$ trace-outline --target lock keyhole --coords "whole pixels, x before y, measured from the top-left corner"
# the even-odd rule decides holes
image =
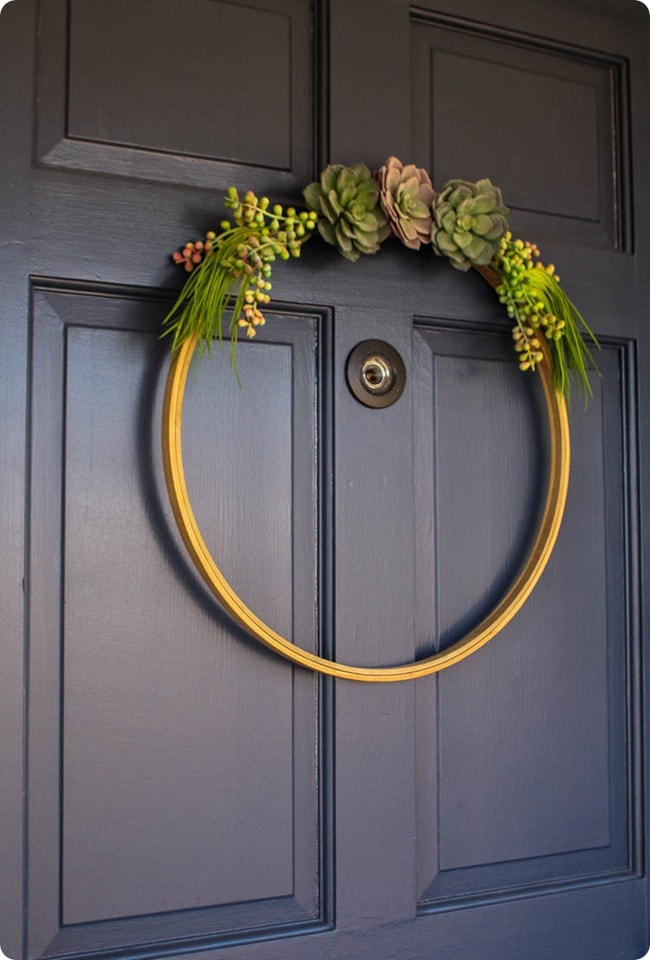
[[[390,389],[394,379],[394,371],[390,362],[384,356],[374,355],[367,358],[363,363],[361,369],[361,377],[363,385],[366,389],[376,394],[382,393]]]

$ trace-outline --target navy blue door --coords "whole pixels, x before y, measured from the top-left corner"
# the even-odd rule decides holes
[[[2,433],[2,641],[0,647],[0,945],[13,958],[137,958],[206,953],[229,960],[520,960],[635,960],[647,950],[644,807],[643,526],[649,451],[646,437],[650,208],[650,19],[639,0],[524,0],[488,5],[472,0],[258,0],[15,0],[0,16]],[[245,636],[216,605],[186,557],[165,492],[160,447],[162,393],[170,357],[159,326],[181,282],[168,254],[219,221],[228,184],[292,201],[328,160],[377,166],[392,154],[430,169],[436,187],[450,178],[490,178],[502,187],[516,233],[539,243],[603,344],[587,411],[576,396],[571,409],[572,473],[566,516],[552,560],[528,604],[498,637],[467,660],[433,677],[393,685],[333,681],[292,666]],[[538,384],[513,363],[507,321],[485,281],[398,246],[352,265],[314,241],[297,264],[276,269],[268,325],[239,352],[240,388],[223,351],[195,366],[185,403],[185,459],[192,502],[207,542],[229,580],[253,611],[296,644],[344,662],[374,667],[410,661],[453,643],[486,614],[513,577],[534,535],[548,464],[545,418]],[[374,410],[359,403],[345,384],[345,358],[360,340],[385,339],[404,357],[408,384],[397,404]]]

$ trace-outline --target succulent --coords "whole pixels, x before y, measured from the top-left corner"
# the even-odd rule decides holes
[[[429,176],[425,170],[412,164],[405,166],[397,157],[389,157],[377,174],[380,190],[380,205],[388,219],[391,230],[407,247],[417,250],[424,243],[429,243],[431,239],[432,216],[431,209],[435,194]]]
[[[309,184],[302,193],[308,206],[319,214],[318,230],[325,241],[337,247],[340,253],[350,261],[356,261],[361,254],[373,254],[378,251],[380,242],[388,235],[387,222],[379,206],[379,187],[366,164],[358,163],[351,167],[338,164],[328,165],[322,172],[319,181]]]
[[[489,179],[483,179],[475,183],[459,180],[448,181],[435,200],[433,207],[433,223],[431,231],[431,238],[436,254],[448,257],[456,268],[466,271],[472,264],[487,265],[499,249],[499,242],[508,229],[508,210],[503,204],[500,190],[493,186]]]

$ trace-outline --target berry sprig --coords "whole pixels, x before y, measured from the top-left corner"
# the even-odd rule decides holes
[[[300,256],[302,245],[311,235],[317,223],[317,213],[304,211],[298,212],[291,206],[286,210],[279,204],[271,205],[268,197],[259,198],[251,191],[247,191],[241,199],[236,188],[230,187],[224,203],[232,212],[232,220],[221,221],[219,233],[208,231],[203,240],[189,242],[171,256],[173,260],[191,274],[178,299],[165,319],[166,333],[172,334],[172,347],[176,350],[188,336],[198,332],[200,349],[209,352],[215,335],[221,341],[223,315],[235,298],[229,327],[232,363],[236,366],[236,347],[238,331],[244,328],[249,339],[256,335],[256,327],[266,323],[261,307],[270,302],[272,264],[278,259],[285,261]]]
[[[215,231],[208,231],[205,236],[205,240],[192,241],[188,241],[180,251],[175,251],[172,255],[173,261],[177,264],[183,264],[184,268],[187,272],[191,272],[202,260],[210,251],[216,238]]]
[[[232,210],[234,225],[228,220],[221,221],[220,227],[226,233],[237,228],[249,228],[253,231],[247,240],[238,245],[235,258],[227,260],[224,265],[231,270],[234,278],[249,277],[249,285],[245,292],[241,315],[237,319],[238,327],[246,329],[247,337],[252,338],[256,335],[255,327],[265,323],[265,319],[258,305],[270,302],[272,265],[278,257],[284,261],[300,256],[302,245],[316,226],[317,215],[312,212],[302,211],[298,213],[291,206],[285,212],[280,204],[275,204],[270,210],[268,197],[257,198],[253,191],[247,191],[241,200],[235,187],[230,187],[225,198],[225,206]]]
[[[559,285],[559,278],[553,264],[546,265],[541,261],[539,248],[533,243],[514,238],[508,230],[500,241],[499,248],[491,264],[501,278],[497,293],[510,318],[516,321],[512,333],[521,371],[534,370],[543,359],[540,337],[544,336],[551,346],[554,358],[555,383],[558,390],[569,394],[569,367],[574,368],[579,375],[586,399],[592,394],[587,371],[593,365],[590,353],[580,333],[581,326],[597,348],[598,342],[580,314]]]

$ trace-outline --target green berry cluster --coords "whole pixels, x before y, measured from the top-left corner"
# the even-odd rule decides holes
[[[549,341],[557,341],[564,336],[566,321],[554,312],[552,302],[549,298],[549,283],[557,284],[559,279],[552,264],[545,266],[540,259],[540,252],[535,244],[519,239],[514,240],[509,230],[500,241],[499,248],[492,262],[501,278],[501,283],[497,288],[497,293],[510,318],[516,321],[512,333],[519,359],[520,370],[533,370],[543,358],[539,336],[543,334]]]
[[[287,208],[286,212],[280,204],[276,204],[269,210],[270,202],[268,197],[258,198],[251,190],[247,191],[241,199],[235,187],[230,187],[225,198],[225,206],[233,211],[233,219],[238,226],[250,226],[259,230],[260,236],[274,241],[276,245],[283,249],[274,251],[284,259],[289,259],[290,256],[299,257],[301,245],[316,225],[318,215],[313,211],[297,211],[292,207]],[[226,220],[221,223],[222,229],[229,229],[232,225]]]
[[[224,219],[220,225],[223,235],[227,235],[232,231],[243,231],[242,239],[238,242],[232,255],[224,256],[221,261],[223,266],[240,285],[241,292],[243,283],[243,301],[237,323],[238,327],[246,329],[247,337],[252,338],[256,335],[255,327],[266,323],[260,307],[270,301],[272,263],[278,258],[285,261],[300,256],[302,245],[316,227],[317,215],[306,211],[297,212],[292,206],[285,211],[281,204],[270,205],[269,197],[264,196],[259,198],[249,189],[241,199],[236,188],[230,186],[225,199],[225,206],[232,210],[233,222]]]
[[[201,348],[210,351],[213,337],[221,339],[223,314],[232,308],[230,327],[233,366],[236,365],[236,347],[238,331],[244,327],[249,338],[256,336],[256,327],[265,323],[262,307],[270,302],[272,264],[278,259],[285,261],[300,256],[302,244],[313,234],[318,218],[315,212],[297,211],[292,206],[285,210],[281,204],[271,205],[268,196],[259,198],[250,190],[241,197],[235,187],[230,187],[225,198],[225,205],[232,213],[232,220],[221,221],[219,234],[210,230],[203,240],[189,242],[172,256],[173,260],[191,274],[174,306],[164,322],[173,338],[173,348],[177,348],[190,334],[198,335]]]

